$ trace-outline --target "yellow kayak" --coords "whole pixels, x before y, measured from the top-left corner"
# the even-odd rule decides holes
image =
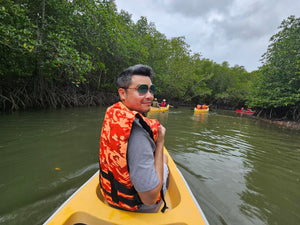
[[[200,109],[194,108],[194,113],[205,113],[209,112],[209,108],[205,109]]]
[[[165,107],[158,107],[160,108],[156,107],[152,107],[152,105],[149,112],[164,112],[169,111],[169,104]]]
[[[75,224],[98,225],[103,224],[108,225],[113,224],[124,225],[131,224],[146,225],[164,224],[191,225],[195,224],[200,225],[207,225],[208,221],[194,197],[188,185],[172,159],[165,149],[165,152],[169,157],[168,165],[170,173],[169,176],[169,186],[165,198],[167,203],[168,209],[163,213],[159,211],[158,213],[140,213],[121,210],[110,207],[105,201],[101,193],[99,183],[99,171],[97,172],[81,187],[43,224],[46,225],[71,225]]]

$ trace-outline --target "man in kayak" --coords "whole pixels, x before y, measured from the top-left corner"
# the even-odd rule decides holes
[[[100,163],[100,184],[102,193],[110,205],[116,208],[132,211],[147,212],[157,212],[164,201],[164,194],[166,190],[168,174],[167,159],[163,152],[164,144],[164,138],[166,130],[157,120],[152,120],[143,116],[147,112],[149,111],[154,97],[155,87],[152,83],[153,72],[151,67],[143,65],[135,65],[124,70],[120,75],[117,82],[119,87],[118,91],[121,101],[113,105],[107,109],[102,128],[100,143],[100,151],[99,155]],[[167,208],[165,203],[162,212]]]

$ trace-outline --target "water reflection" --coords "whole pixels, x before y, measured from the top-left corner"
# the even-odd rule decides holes
[[[236,112],[236,115],[240,117],[247,117],[245,118],[253,117],[253,114],[247,113],[242,113]]]
[[[194,127],[205,127],[203,126],[207,123],[208,115],[210,114],[206,113],[195,113],[195,111],[193,117],[194,123]]]
[[[283,132],[278,133],[273,131],[267,132],[262,133],[254,139],[250,139],[249,142],[253,142],[255,146],[251,151],[247,152],[247,166],[251,165],[252,169],[248,171],[245,176],[246,182],[246,188],[240,195],[243,202],[240,207],[242,213],[250,217],[257,217],[266,224],[298,224],[300,219],[299,213],[300,209],[299,201],[300,199],[300,183],[299,145],[289,138],[291,137]],[[286,140],[290,140],[290,144],[287,144]]]
[[[295,199],[300,199],[299,192],[299,169],[300,143],[293,132],[287,132],[285,136],[276,126],[265,126],[256,120],[250,120],[246,117],[236,117],[234,113],[221,114],[215,113],[201,114],[195,115],[185,109],[175,114],[169,114],[169,121],[176,122],[176,127],[172,122],[167,125],[168,139],[173,139],[166,144],[176,163],[182,171],[201,205],[210,204],[209,211],[204,210],[212,224],[297,224],[299,217],[296,212],[300,212],[299,203]]]
[[[0,204],[0,224],[41,224],[48,217],[50,212],[56,208],[77,188],[93,173],[97,170],[98,143],[101,125],[101,120],[103,120],[104,111],[93,108],[88,109],[74,109],[27,112],[18,112],[11,115],[2,115],[0,118],[0,150],[1,166],[0,175],[1,179],[0,184],[0,196],[1,202],[6,204]],[[55,170],[55,168],[60,168],[60,170]]]

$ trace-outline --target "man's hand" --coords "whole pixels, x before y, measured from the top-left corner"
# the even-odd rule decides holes
[[[159,144],[164,144],[164,140],[166,129],[164,126],[160,125],[158,127],[158,136],[156,144],[158,145]]]

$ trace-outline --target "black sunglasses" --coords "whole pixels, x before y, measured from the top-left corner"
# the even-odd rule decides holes
[[[150,90],[150,94],[151,92],[154,96],[155,90],[155,85],[151,85],[150,88],[147,86],[149,85],[143,84],[141,85],[140,85],[136,88],[123,88],[126,89],[135,89],[141,94],[145,94],[149,91],[147,90]]]

